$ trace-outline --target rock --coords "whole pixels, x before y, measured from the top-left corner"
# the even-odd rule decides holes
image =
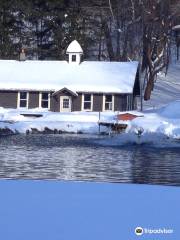
[[[31,134],[41,134],[42,132],[35,128],[31,128]]]
[[[43,132],[41,133],[46,134],[54,134],[54,130],[50,129],[47,127],[45,127]]]
[[[0,128],[0,136],[5,135],[14,135],[18,133],[16,131],[16,133],[10,129],[6,127],[7,128]]]

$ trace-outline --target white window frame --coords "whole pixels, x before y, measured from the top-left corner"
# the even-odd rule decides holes
[[[29,92],[25,91],[19,91],[18,93],[17,104],[17,108],[24,108],[28,109],[29,107]],[[26,97],[27,95],[26,99],[20,99],[20,93],[22,93],[22,92],[27,93]],[[26,100],[26,107],[20,107],[20,101],[22,100]]]
[[[86,93],[82,94],[81,108],[81,111],[92,111],[93,109],[93,94],[89,93]],[[84,109],[84,96],[86,95],[90,95],[91,97],[91,108],[89,109]],[[87,102],[87,101],[86,100],[86,102]],[[88,100],[88,102],[89,102],[89,101]]]
[[[112,94],[103,94],[103,111],[114,111],[114,95]],[[105,107],[105,103],[106,95],[111,95],[112,97],[112,110],[106,110]]]
[[[39,95],[39,108],[48,109],[49,111],[50,107],[50,93],[48,92],[40,92]],[[48,108],[43,108],[42,105],[42,93],[48,93]]]

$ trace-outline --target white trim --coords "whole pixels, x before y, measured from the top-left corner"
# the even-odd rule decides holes
[[[18,92],[17,101],[17,108],[20,108],[20,92]]]
[[[79,53],[68,53],[69,57],[69,64],[74,64],[79,65],[81,62],[81,55],[83,54]],[[73,56],[76,56],[76,61],[73,61]]]
[[[78,96],[77,92],[73,92],[75,91],[69,89],[69,88],[64,87],[59,90],[56,91],[51,95],[54,96],[60,92],[63,92],[64,90],[68,92],[72,95],[76,97]]]
[[[89,93],[84,93],[83,95],[82,93],[81,106],[81,111],[93,111],[93,103],[94,99],[93,94]],[[87,94],[91,96],[91,108],[89,109],[84,109],[84,95],[86,95]]]
[[[42,93],[48,93],[48,111],[50,108],[50,93],[47,91],[43,91],[45,92],[39,92],[39,108],[42,108]],[[46,109],[45,107],[44,109]]]
[[[51,103],[51,93],[48,93],[48,108],[50,111]]]
[[[108,112],[109,111],[114,111],[114,94],[103,94],[103,109],[101,110],[106,111]],[[112,110],[105,110],[105,96],[107,95],[111,95],[112,97]]]
[[[29,92],[25,91],[18,91],[17,102],[17,108],[27,108],[28,110],[29,106]],[[26,100],[26,107],[20,107],[20,99],[21,101],[20,97],[20,93],[23,92],[27,94],[27,95],[26,99],[23,100]]]
[[[112,95],[112,111],[114,111],[114,95]]]
[[[39,108],[41,108],[41,106],[42,94],[43,93],[39,92]]]
[[[27,108],[29,108],[29,92],[27,92]]]

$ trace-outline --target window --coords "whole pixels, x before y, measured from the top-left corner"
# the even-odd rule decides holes
[[[49,93],[47,92],[43,92],[45,93],[41,93],[41,105],[39,105],[43,108],[49,108]]]
[[[76,55],[72,55],[72,62],[76,62]]]
[[[93,96],[90,94],[84,94],[82,97],[83,103],[82,101],[83,106],[82,104],[83,107],[82,110],[92,110],[92,106]]]
[[[27,108],[28,106],[28,93],[26,92],[19,92],[18,95],[18,107],[23,108]]]
[[[114,107],[113,104],[114,106],[114,96],[112,95],[105,95],[104,98],[104,110],[107,111],[112,111]]]
[[[63,108],[65,109],[69,109],[70,105],[70,100],[68,99],[63,99]]]

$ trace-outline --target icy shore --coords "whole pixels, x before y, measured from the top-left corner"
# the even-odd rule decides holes
[[[113,112],[104,112],[100,114],[96,112],[83,112],[61,113],[56,113],[40,110],[42,109],[24,110],[0,109],[0,127],[1,133],[7,134],[10,133],[38,133],[42,132],[47,133],[78,133],[99,134],[99,120],[112,123],[126,123],[128,127],[124,133],[115,135],[113,138],[105,139],[112,144],[116,144],[154,142],[165,142],[170,140],[168,139],[180,140],[180,101],[175,101],[157,110],[147,110],[141,113],[141,117],[137,117],[131,121],[117,121],[117,113]],[[109,129],[106,127],[101,127],[101,132],[109,133]],[[39,117],[34,117],[34,115],[39,115]],[[30,117],[26,116],[30,113]],[[137,112],[134,113],[138,116]]]
[[[98,123],[100,119],[103,121],[112,121],[115,117],[115,113],[103,113],[99,116],[99,112],[81,112],[61,113],[57,113],[46,111],[44,111],[41,109],[21,110],[0,108],[0,132],[21,133],[36,133],[40,132],[49,133],[82,133],[97,134],[99,131],[99,127]],[[105,132],[110,131],[105,127],[101,127],[101,132]]]
[[[143,112],[144,116],[142,117],[138,117],[131,121],[126,122],[128,126],[125,132],[121,134],[117,135],[110,139],[103,140],[101,143],[104,144],[116,146],[128,144],[149,144],[149,146],[158,147],[170,147],[168,146],[179,147],[180,145],[180,101],[175,101],[157,110],[147,110]]]

